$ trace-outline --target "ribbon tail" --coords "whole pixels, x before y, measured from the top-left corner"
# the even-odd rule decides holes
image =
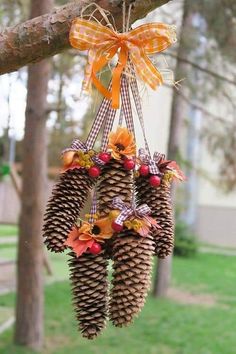
[[[112,108],[117,109],[119,108],[120,90],[121,80],[121,76],[124,69],[127,63],[128,59],[128,49],[124,46],[122,46],[119,54],[118,63],[116,67],[113,71],[112,84]]]
[[[93,65],[92,70],[91,78],[93,83],[100,93],[108,99],[111,100],[112,98],[112,94],[101,82],[97,77],[96,75],[102,68],[106,66],[116,53],[117,51],[117,47],[113,47],[113,48],[108,49],[107,53],[103,54],[103,56],[99,56],[99,57],[95,62]]]

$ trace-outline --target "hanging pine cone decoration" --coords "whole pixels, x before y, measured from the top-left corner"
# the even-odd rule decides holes
[[[60,175],[60,179],[54,187],[53,189],[52,196],[48,201],[44,218],[43,235],[45,239],[44,242],[48,249],[54,252],[62,252],[66,248],[65,243],[69,233],[79,216],[81,209],[82,209],[90,191],[94,183],[93,179],[89,177],[86,171],[81,169],[72,169],[74,170],[69,170]]]
[[[98,194],[98,211],[101,216],[108,215],[112,209],[112,202],[115,197],[118,196],[125,202],[129,202],[131,198],[133,185],[133,175],[132,170],[135,166],[132,156],[135,154],[135,146],[133,136],[126,128],[118,127],[117,132],[110,134],[109,139],[108,148],[111,152],[110,159],[103,169],[101,177],[99,180],[97,188]],[[113,240],[109,240],[107,244],[107,255],[111,258],[111,244]],[[127,169],[127,161],[131,161],[133,165],[132,169]],[[113,231],[119,231],[118,229]]]
[[[72,144],[70,148],[65,150],[63,155],[64,171],[60,176],[59,180],[54,187],[52,192],[52,196],[48,201],[44,218],[43,235],[45,239],[44,243],[45,243],[48,249],[54,252],[61,252],[65,250],[66,246],[64,244],[73,226],[77,220],[82,209],[88,197],[89,192],[95,183],[95,177],[99,174],[92,175],[90,171],[95,169],[99,171],[98,167],[94,165],[93,159],[94,153],[92,150],[87,152],[83,143],[76,139]]]
[[[177,164],[173,161],[165,160],[165,156],[160,154],[154,154],[154,159],[152,160],[146,155],[143,154],[142,148],[140,158],[142,162],[139,171],[139,176],[137,177],[135,185],[139,204],[147,203],[152,211],[152,217],[157,220],[160,228],[152,232],[153,237],[155,244],[155,254],[160,258],[165,258],[172,253],[174,245],[174,223],[171,196],[171,185],[173,178],[183,180],[184,177]]]
[[[150,286],[150,282],[152,263],[152,257],[154,250],[154,245],[152,236],[141,237],[134,230],[125,230],[118,235],[113,244],[113,275],[110,305],[110,319],[115,326],[120,327],[130,324],[143,307]]]
[[[133,134],[128,131],[127,128],[118,127],[117,131],[110,133],[108,145],[108,148],[111,152],[111,160],[103,167],[103,171],[97,187],[99,198],[99,211],[103,216],[109,213],[112,207],[112,201],[114,197],[118,196],[125,202],[129,202],[131,197],[133,182],[133,175],[132,170],[134,169],[135,165],[133,158],[136,149]]]
[[[69,261],[70,275],[75,312],[79,325],[79,329],[84,337],[90,339],[94,339],[101,331],[105,327],[108,307],[108,276],[107,272],[108,262],[107,257],[105,257],[105,241],[113,236],[113,232],[109,217],[104,218],[97,218],[93,224],[87,222],[83,222],[80,227],[75,226],[70,233],[66,242],[66,245],[72,248],[75,253],[70,253],[71,257]]]
[[[70,253],[71,257],[69,261],[70,277],[73,297],[73,301],[77,319],[79,324],[79,328],[84,338],[93,339],[102,331],[106,324],[108,297],[108,291],[107,270],[108,262],[104,255],[104,250],[100,254],[96,255],[89,253],[85,253],[78,257],[73,253]]]

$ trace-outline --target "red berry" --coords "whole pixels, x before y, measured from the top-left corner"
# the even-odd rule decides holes
[[[112,228],[115,232],[119,232],[123,230],[123,226],[119,224],[117,224],[114,220],[112,223]]]
[[[95,242],[94,242],[90,248],[89,250],[90,252],[91,253],[95,255],[100,253],[102,249],[101,245],[99,243]]]
[[[99,176],[101,172],[99,167],[95,166],[93,166],[89,168],[88,172],[90,177],[95,178]]]
[[[135,164],[134,160],[130,159],[126,159],[124,162],[124,168],[127,170],[133,170],[135,168]]]
[[[140,175],[145,176],[147,176],[149,173],[149,166],[147,165],[141,165],[141,166],[139,170]]]
[[[111,157],[111,155],[109,153],[103,152],[98,155],[99,159],[105,163],[108,163],[110,161]]]
[[[152,175],[149,180],[150,185],[154,187],[158,187],[161,183],[161,181],[160,177],[156,175]]]

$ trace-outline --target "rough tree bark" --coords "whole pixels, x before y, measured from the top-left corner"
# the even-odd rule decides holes
[[[37,62],[45,58],[56,54],[70,47],[68,39],[69,31],[72,20],[76,17],[80,16],[82,7],[95,2],[104,9],[109,10],[115,19],[117,28],[121,28],[122,22],[122,13],[121,9],[123,0],[78,0],[56,9],[51,13],[37,17],[15,26],[4,29],[0,34],[0,75],[14,71],[30,63]],[[126,0],[126,5],[133,4],[133,9],[131,15],[131,22],[141,18],[154,9],[167,3],[171,0],[141,0]],[[99,12],[94,15],[99,19]]]
[[[27,97],[25,129],[25,133],[23,147],[23,168],[22,205],[20,223],[18,254],[17,281],[16,326],[15,327],[15,342],[21,345],[25,345],[39,351],[43,343],[43,246],[41,234],[42,223],[45,201],[46,177],[47,173],[46,162],[46,129],[47,107],[47,92],[48,82],[50,75],[50,63],[46,59],[37,64],[29,66],[28,70]],[[31,5],[31,12],[30,16],[33,17],[50,11],[53,4],[53,0],[32,0]]]
[[[180,96],[176,90],[174,90],[171,110],[170,125],[168,144],[167,155],[168,159],[174,160],[178,159],[181,135],[181,130],[183,127],[183,122],[185,115],[185,104]],[[183,58],[187,57],[187,46],[189,31],[191,24],[191,1],[185,0],[183,7],[183,11],[182,24],[179,39],[179,45],[176,66],[175,75],[177,78],[181,78],[186,77],[187,68],[187,64],[178,58]],[[154,276],[154,280],[153,295],[156,297],[166,297],[169,287],[171,278],[172,260],[172,255],[164,259],[158,259],[156,271]],[[175,187],[173,184],[172,189],[172,200],[174,200],[175,192]]]

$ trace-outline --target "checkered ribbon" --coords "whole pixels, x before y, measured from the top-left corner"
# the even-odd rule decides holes
[[[90,210],[90,216],[88,220],[89,223],[92,224],[93,224],[95,220],[94,216],[96,215],[97,211],[97,192],[96,187],[93,192],[92,198],[92,202]]]
[[[149,154],[146,153],[145,149],[141,149],[143,148],[139,149],[139,159],[140,159],[142,163],[149,166],[150,173],[154,175],[161,175],[161,173],[158,167],[158,163],[162,160],[165,159],[165,155],[157,152],[154,153],[153,158],[151,158]]]
[[[131,89],[134,100],[135,105],[137,113],[141,127],[143,135],[145,146],[146,151],[148,152],[149,156],[151,156],[151,155],[147,139],[146,134],[144,121],[142,108],[141,101],[136,77],[133,77],[130,82]],[[130,63],[131,67],[134,70],[132,63]]]
[[[72,23],[69,38],[70,43],[73,47],[82,51],[88,50],[88,62],[85,71],[85,75],[83,83],[83,89],[89,93],[92,82],[102,94],[109,99],[111,99],[113,108],[119,108],[120,80],[123,69],[126,67],[129,57],[132,62],[139,77],[152,88],[155,89],[163,83],[163,77],[156,67],[152,63],[148,56],[163,51],[176,41],[175,27],[160,23],[152,23],[139,26],[129,32],[119,33],[108,27],[95,22],[77,18]],[[118,62],[112,73],[112,91],[103,86],[97,75],[111,60],[117,54],[118,56]]]
[[[92,125],[92,126],[86,141],[86,146],[87,144],[88,148],[92,148],[94,145],[100,130],[102,126],[105,121],[107,116],[112,109],[111,106],[111,101],[107,100],[109,99],[104,98],[102,101]],[[111,85],[110,83],[109,88]]]
[[[124,75],[122,76],[121,85],[121,89],[122,113],[120,114],[124,115],[125,121],[126,121],[127,129],[135,135],[134,125],[133,120],[132,109],[130,97],[129,88],[129,84],[126,76]]]
[[[78,139],[74,139],[70,147],[71,148],[67,148],[62,151],[62,154],[66,153],[64,152],[72,151],[76,152],[80,150],[86,153],[90,150],[90,149],[87,144]],[[97,165],[101,165],[100,166],[104,165],[104,162],[101,160],[95,155],[91,157],[92,161]]]
[[[149,208],[147,204],[143,204],[138,207],[132,206],[129,205],[123,202],[120,197],[117,197],[113,199],[112,206],[114,209],[118,209],[121,211],[119,215],[115,220],[115,221],[117,224],[122,226],[125,220],[126,220],[131,216],[135,216],[141,218],[150,214],[151,213],[151,209]]]
[[[121,91],[121,107],[119,121],[119,125],[122,125],[123,117],[124,115],[126,121],[127,129],[133,133],[133,135],[135,134],[134,127],[130,97],[129,89],[129,85],[126,77],[124,74],[122,78]],[[105,151],[107,144],[108,140],[108,136],[112,128],[116,114],[116,110],[111,107],[110,108],[107,113],[108,117],[106,119],[103,136],[102,143],[102,151]]]
[[[106,151],[107,146],[108,142],[108,137],[110,132],[111,132],[115,118],[116,114],[116,110],[111,107],[110,108],[107,113],[107,117],[105,123],[103,135],[102,140],[101,149],[102,151]]]

